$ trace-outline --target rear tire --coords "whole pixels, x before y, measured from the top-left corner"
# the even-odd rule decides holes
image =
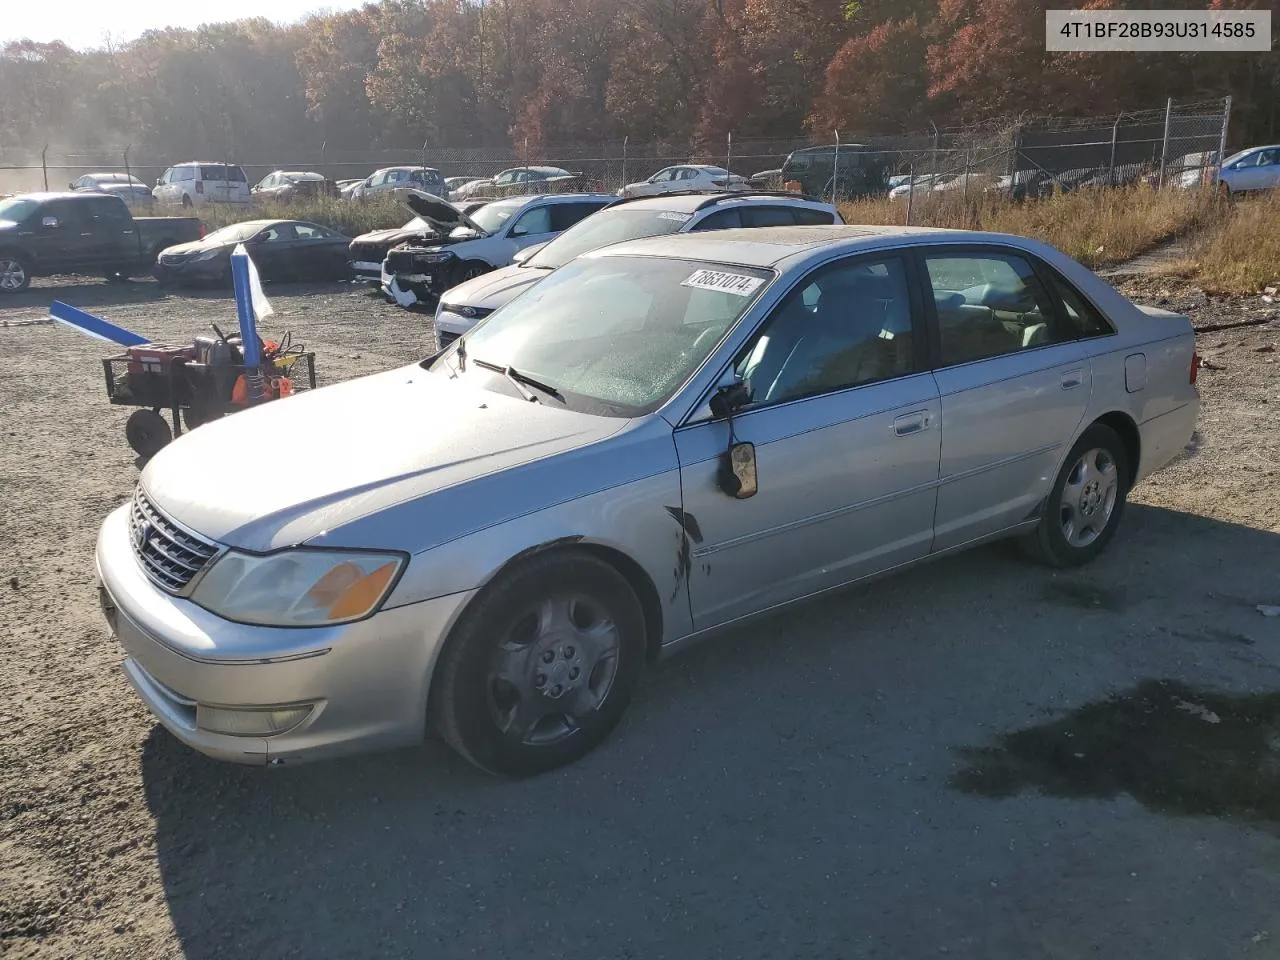
[[[522,777],[544,772],[577,760],[603,741],[619,721],[637,687],[645,660],[646,634],[643,610],[631,586],[612,566],[593,556],[576,552],[556,552],[533,558],[502,575],[471,603],[450,635],[436,667],[430,701],[434,722],[444,739],[469,762],[498,776]]]
[[[1078,566],[1090,562],[1104,550],[1114,535],[1122,517],[1132,474],[1125,447],[1117,433],[1108,426],[1096,423],[1086,429],[1069,453],[1051,491],[1038,527],[1019,541],[1026,554],[1036,561],[1059,568]]]
[[[126,423],[126,438],[131,448],[141,457],[148,460],[173,440],[172,431],[168,423],[160,414],[148,409],[140,409],[131,414]]]
[[[189,208],[193,207],[193,202],[189,195],[184,194],[182,198],[181,206],[185,208]]]

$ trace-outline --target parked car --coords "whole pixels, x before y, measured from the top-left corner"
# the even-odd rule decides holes
[[[1127,492],[1186,448],[1197,416],[1195,337],[1187,317],[1133,304],[1083,266],[1041,243],[1014,235],[860,227],[722,231],[649,238],[605,247],[572,261],[442,352],[420,363],[306,393],[206,425],[165,446],[146,466],[132,500],[109,513],[98,534],[96,560],[104,612],[125,652],[124,673],[150,710],[175,737],[207,755],[243,763],[282,764],[419,742],[433,726],[465,759],[496,774],[531,775],[575,760],[603,741],[633,699],[645,662],[711,630],[838,587],[1006,536],[1052,567],[1078,567],[1104,552],[1121,524]],[[266,469],[244,470],[245,451],[283,450]]]
[[[1280,145],[1248,148],[1228,158],[1223,164],[1217,176],[1217,189],[1224,194],[1230,195],[1272,189],[1280,186]]]
[[[864,144],[844,143],[837,145],[816,146],[793,151],[783,164],[781,177],[784,183],[799,182],[801,191],[809,195],[830,197],[834,194],[843,199],[886,194],[892,165],[897,161],[897,154],[880,151]]]
[[[574,258],[609,244],[650,236],[745,227],[842,224],[838,211],[831,205],[798,196],[716,193],[689,193],[623,200],[591,215],[544,245],[527,247],[517,253],[513,265],[474,278],[441,294],[435,315],[437,345],[442,348],[475,326],[478,322]]]
[[[212,203],[248,204],[251,198],[250,189],[244,171],[239,165],[216,162],[187,162],[168,168],[160,178],[152,192],[156,201],[161,204],[194,207]]]
[[[275,171],[262,179],[251,191],[252,196],[259,199],[271,199],[288,200],[326,196],[339,196],[339,188],[337,184],[320,173],[300,171]]]
[[[337,181],[340,196],[344,199],[350,199],[352,191],[359,185],[365,182],[366,177],[359,179],[345,179]]]
[[[362,200],[377,197],[398,189],[411,189],[445,198],[448,192],[444,180],[437,169],[425,167],[401,166],[380,169],[353,188],[349,199]]]
[[[889,199],[896,200],[904,198],[911,194],[922,195],[930,191],[938,178],[936,174],[921,174],[913,177],[907,176],[890,178]]]
[[[486,178],[470,176],[457,176],[444,179],[447,192],[446,199],[454,199],[456,192],[466,185]]]
[[[69,189],[78,192],[99,192],[118,196],[132,209],[150,210],[155,203],[150,188],[142,181],[128,173],[108,172],[87,174],[76,179],[69,184]]]
[[[747,180],[720,167],[710,165],[686,164],[663,168],[646,180],[626,185],[617,195],[629,198],[643,196],[654,196],[666,193],[693,190],[745,190],[751,188]]]
[[[157,276],[163,282],[178,284],[213,283],[227,285],[231,284],[230,255],[239,244],[244,244],[263,281],[294,280],[335,280],[348,278],[347,253],[350,239],[324,226],[297,220],[254,220],[231,225],[210,233],[198,241],[169,247],[161,252],[156,263]]]
[[[434,229],[438,237],[404,243],[391,249],[383,263],[382,284],[384,292],[402,306],[409,307],[437,298],[443,291],[489,271],[511,264],[516,253],[522,248],[550,240],[565,229],[617,200],[608,194],[555,194],[504,199],[487,203],[470,217],[450,203],[425,195],[410,195],[404,201]]]
[[[61,274],[89,274],[117,280],[148,273],[159,251],[174,244],[201,237],[205,229],[196,217],[134,217],[119,195],[87,192],[20,194],[0,201],[0,293],[16,293],[25,290],[33,277]]]
[[[443,242],[448,238],[448,233],[440,233],[424,218],[414,213],[413,217],[400,228],[373,231],[356,237],[350,242],[348,267],[355,279],[371,282],[381,282],[383,263],[391,249],[409,240]],[[488,201],[471,201],[454,205],[463,213],[469,215],[484,206]],[[413,207],[406,203],[406,208],[412,212]]]
[[[775,168],[756,172],[748,178],[748,183],[751,188],[763,190],[781,190],[783,185],[781,168]]]
[[[460,200],[482,197],[496,198],[558,192],[575,192],[599,185],[587,183],[581,174],[551,166],[530,166],[504,170],[493,178],[477,179],[462,185],[451,193],[454,198]]]

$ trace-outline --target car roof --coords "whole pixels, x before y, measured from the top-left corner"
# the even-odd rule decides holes
[[[70,200],[83,201],[105,195],[100,193],[73,191],[47,191],[14,194],[10,199],[27,199],[42,202],[53,200]]]
[[[495,205],[504,204],[515,206],[522,206],[538,202],[556,203],[586,200],[601,200],[611,202],[616,202],[618,198],[615,194],[595,193],[546,193],[514,196],[485,201]]]
[[[1030,241],[1011,235],[939,228],[867,225],[823,225],[815,226],[758,227],[674,234],[628,241],[601,248],[583,256],[616,256],[623,255],[683,258],[751,267],[772,268],[820,247],[834,247],[840,252],[851,253],[895,247],[913,239],[931,242],[987,243],[1028,248]]]
[[[830,205],[820,200],[793,193],[699,191],[685,193],[681,192],[645,197],[624,201],[618,205],[627,209],[655,210],[685,213],[692,213],[711,206],[722,209],[734,206],[771,205],[793,205],[813,208],[830,209]]]
[[[398,165],[376,169],[374,175],[381,173],[400,170],[416,171],[418,170],[438,173],[437,168],[428,167],[417,165]]]
[[[321,180],[319,179],[324,179],[322,174],[310,171],[296,171],[278,170],[274,173],[292,177]]]

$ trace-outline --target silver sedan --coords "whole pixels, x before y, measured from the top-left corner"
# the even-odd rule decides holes
[[[133,499],[105,519],[96,551],[104,608],[125,650],[124,672],[157,717],[178,738],[213,757],[273,765],[418,742],[432,727],[470,761],[498,774],[529,775],[576,759],[603,740],[631,700],[646,662],[726,625],[824,591],[1002,537],[1016,537],[1031,556],[1057,567],[1089,562],[1114,538],[1130,488],[1185,449],[1198,411],[1193,331],[1186,317],[1133,305],[1085,268],[1045,245],[1012,236],[892,228],[798,227],[665,236],[607,247],[569,263],[425,362],[279,401],[204,426],[168,446],[146,466]],[[288,438],[289,453],[264,470],[252,454]]]

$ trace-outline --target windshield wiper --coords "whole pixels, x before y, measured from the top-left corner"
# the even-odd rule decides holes
[[[478,366],[504,375],[515,387],[524,399],[531,401],[538,401],[537,396],[525,390],[523,385],[530,386],[553,397],[562,403],[566,402],[563,396],[556,388],[537,379],[524,374],[510,366],[503,366],[482,360],[473,358],[471,362]]]

